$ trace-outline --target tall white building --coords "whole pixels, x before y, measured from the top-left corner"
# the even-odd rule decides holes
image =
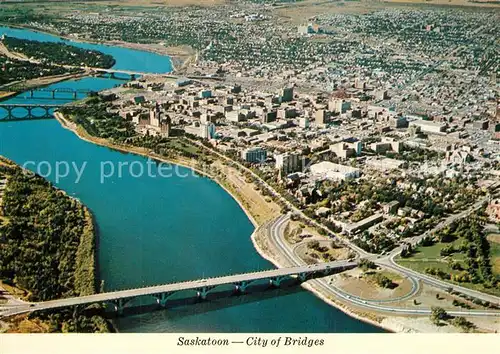
[[[256,163],[264,162],[267,158],[267,151],[264,149],[260,147],[252,147],[254,148],[249,148],[242,151],[241,154],[241,158],[247,162]]]
[[[307,117],[303,117],[299,119],[299,127],[302,128],[309,128],[310,124],[309,119]]]

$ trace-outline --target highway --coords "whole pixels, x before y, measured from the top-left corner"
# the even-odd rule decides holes
[[[0,309],[0,316],[9,316],[29,312],[75,306],[109,302],[120,300],[129,300],[137,297],[150,295],[153,296],[159,296],[162,294],[171,294],[179,291],[190,290],[207,293],[216,286],[232,284],[236,286],[245,283],[247,287],[248,284],[259,280],[276,279],[303,274],[311,274],[319,272],[327,273],[336,269],[353,268],[357,266],[357,263],[352,261],[337,261],[333,262],[311,265],[303,265],[287,268],[281,268],[256,272],[223,276],[219,277],[154,286],[103,293],[86,296],[76,297],[42,302],[30,303],[9,307],[4,307]]]
[[[392,251],[389,255],[379,258],[374,255],[368,257],[375,263],[382,266],[390,267],[408,276],[410,276],[420,280],[430,285],[443,289],[447,289],[451,288],[464,294],[481,300],[500,305],[500,297],[480,292],[444,281],[422,273],[420,273],[400,265],[395,262],[395,257],[399,255],[402,249],[400,246]],[[488,198],[485,197],[466,210],[460,213],[452,215],[432,229],[427,231],[421,235],[405,240],[408,243],[412,244],[413,247],[423,238],[449,225],[455,221],[468,216],[473,212],[479,209]]]
[[[348,238],[337,235],[335,236],[346,244],[349,248],[356,252],[360,257],[369,259],[377,264],[404,274],[410,281],[412,278],[421,280],[428,284],[444,289],[453,288],[464,293],[492,303],[500,304],[500,298],[492,295],[485,294],[455,285],[408,269],[398,264],[394,261],[395,256],[401,252],[402,247],[395,248],[389,255],[382,257],[376,254],[370,253],[353,244]],[[317,227],[324,230],[329,234],[333,234],[328,228],[315,220],[309,217],[282,196],[272,187],[250,169],[238,162],[194,140],[188,139],[193,143],[215,154],[221,158],[236,165],[242,170],[252,175],[262,186],[266,188],[271,195],[282,202],[293,212]],[[433,228],[418,236],[405,240],[405,242],[415,245],[423,238],[441,229],[459,219],[466,217],[481,207],[490,197],[486,196],[477,202],[468,209],[457,214],[453,214]],[[271,241],[278,244],[278,249],[282,251],[286,256],[290,264],[297,265],[302,263],[297,261],[297,257],[290,253],[289,248],[283,244],[279,244],[280,237],[275,232]],[[330,291],[340,297],[349,301],[354,300],[352,296],[348,294],[341,295],[341,291],[337,288],[329,287]],[[282,216],[275,220],[275,224],[283,222],[289,216]],[[363,306],[367,300],[358,300],[357,305]],[[388,309],[387,311],[396,312],[396,309]],[[320,286],[321,280],[314,280]],[[323,280],[322,286],[327,286]],[[489,187],[495,189],[497,185]],[[459,312],[464,314],[464,310]],[[379,307],[378,310],[384,310]]]
[[[374,301],[357,297],[350,294],[329,283],[323,279],[315,279],[307,281],[307,283],[320,290],[325,294],[329,294],[333,297],[339,298],[344,301],[352,304],[358,307],[373,310],[380,312],[407,315],[419,315],[426,316],[432,313],[430,309],[424,309],[401,308],[383,304],[383,301]],[[289,215],[283,215],[274,220],[269,226],[270,240],[274,247],[277,248],[290,264],[295,266],[305,263],[296,256],[288,245],[284,238],[284,229],[289,219]],[[500,311],[466,310],[460,310],[458,311],[446,311],[453,316],[477,316],[481,317],[496,316],[500,316]],[[410,293],[400,298],[400,301],[404,299],[413,296],[416,292],[413,287]],[[384,266],[400,272],[399,268],[389,264]],[[413,277],[412,273],[409,278]]]

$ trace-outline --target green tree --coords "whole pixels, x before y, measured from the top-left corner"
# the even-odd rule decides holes
[[[469,332],[475,328],[475,326],[474,324],[463,317],[459,316],[461,317],[455,317],[451,322],[451,324],[462,329],[465,332]]]
[[[431,309],[431,313],[430,318],[432,322],[436,325],[440,325],[441,323],[441,321],[445,321],[450,318],[449,317],[448,313],[442,308],[440,307],[432,307]]]

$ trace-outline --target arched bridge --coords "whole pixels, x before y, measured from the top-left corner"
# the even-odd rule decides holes
[[[21,92],[25,95],[19,97],[41,99],[45,98],[49,99],[68,100],[76,100],[83,95],[86,96],[93,92],[92,91],[83,89],[59,88],[37,87],[39,88],[26,88],[15,86],[7,88],[7,91],[12,92]],[[41,95],[37,95],[37,93],[42,93]]]
[[[144,296],[154,296],[160,306],[165,307],[168,300],[175,293],[188,290],[194,291],[200,299],[206,299],[207,295],[220,285],[233,285],[235,292],[244,293],[249,285],[257,281],[268,280],[270,285],[278,287],[286,279],[290,277],[296,277],[298,281],[303,282],[313,277],[323,276],[356,267],[357,263],[353,261],[336,261],[305,266],[301,266],[225,276],[220,277],[175,283],[141,288],[110,292],[86,296],[49,301],[16,306],[12,307],[0,314],[2,316],[10,316],[16,314],[78,306],[84,306],[97,303],[105,304],[110,303],[118,313],[122,313],[128,302],[136,298]]]
[[[59,88],[50,88],[46,87],[34,88],[27,88],[18,86],[8,87],[7,91],[12,92],[20,92],[24,93],[24,97],[33,99],[34,98],[38,99],[42,98],[55,99],[63,99],[74,100],[78,99],[78,95],[88,95],[93,91],[85,89]],[[46,95],[37,95],[37,93],[46,93]]]
[[[47,105],[41,104],[0,104],[0,122],[8,121],[23,120],[48,119],[52,119],[53,117],[52,112],[56,109],[62,105],[58,105],[48,104]]]

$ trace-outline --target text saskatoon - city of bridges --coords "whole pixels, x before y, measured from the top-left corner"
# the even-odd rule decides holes
[[[324,339],[314,339],[306,337],[297,337],[281,336],[273,338],[266,338],[255,336],[248,337],[244,340],[233,340],[227,339],[206,337],[202,338],[198,337],[193,338],[179,337],[177,342],[177,346],[219,346],[240,345],[244,345],[254,347],[277,347],[284,346],[307,347],[324,346]]]

